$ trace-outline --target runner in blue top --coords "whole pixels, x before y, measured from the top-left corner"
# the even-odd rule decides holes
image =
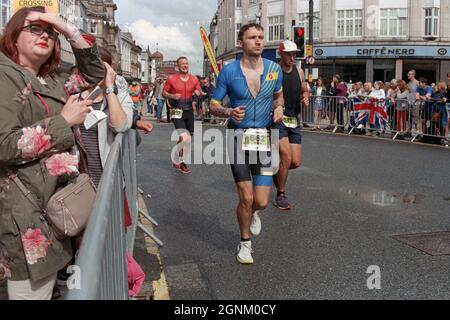
[[[213,96],[213,103],[220,105],[222,100],[228,95],[230,99],[231,108],[245,107],[245,117],[242,121],[238,122],[231,120],[233,129],[268,128],[272,125],[273,121],[272,116],[274,97],[274,93],[278,93],[282,92],[282,77],[283,73],[280,67],[277,63],[266,59],[262,59],[264,66],[264,73],[260,79],[261,87],[259,93],[255,98],[251,92],[247,84],[246,78],[241,67],[241,61],[236,61],[224,67],[219,76]]]
[[[273,123],[277,123],[282,120],[284,112],[284,102],[282,88],[282,70],[276,63],[263,59],[262,54],[264,47],[264,30],[259,24],[250,24],[242,27],[239,33],[238,45],[243,51],[242,59],[226,66],[219,75],[210,108],[213,115],[221,117],[230,117],[229,129],[233,129],[228,138],[228,154],[234,155],[231,159],[233,174],[236,182],[240,200],[237,212],[241,235],[241,242],[238,248],[237,260],[243,264],[253,264],[251,235],[256,236],[261,233],[261,222],[258,214],[260,210],[264,210],[268,205],[271,191],[273,171],[270,161],[271,152],[265,153],[266,159],[263,159],[264,153],[255,150],[270,146],[269,130]],[[227,95],[230,99],[231,108],[224,108],[220,103]]]

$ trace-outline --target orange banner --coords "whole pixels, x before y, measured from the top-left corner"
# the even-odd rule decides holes
[[[200,31],[202,40],[203,43],[207,54],[210,61],[211,66],[213,69],[215,75],[217,78],[219,74],[219,70],[215,57],[214,52],[205,29],[202,27],[200,27]]]

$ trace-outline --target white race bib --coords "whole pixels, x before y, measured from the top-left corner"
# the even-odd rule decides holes
[[[269,133],[267,129],[249,129],[245,131],[243,138],[243,142],[242,151],[250,151],[271,152],[271,146],[270,137]]]
[[[296,128],[298,127],[298,123],[297,118],[293,117],[289,117],[285,116],[283,118],[283,123],[286,127],[295,129]]]
[[[176,109],[172,108],[170,111],[170,115],[172,119],[182,119],[183,114],[183,110],[181,109]]]

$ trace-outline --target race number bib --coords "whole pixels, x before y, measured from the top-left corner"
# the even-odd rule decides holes
[[[271,150],[270,136],[268,130],[264,129],[248,129],[244,134],[243,138],[243,142],[242,151],[253,151],[270,152]]]
[[[295,129],[296,128],[298,127],[298,123],[297,118],[293,117],[289,117],[285,116],[283,118],[283,123],[286,127]]]
[[[172,108],[170,111],[171,118],[174,119],[182,119],[183,114],[183,110],[181,109],[176,109]]]

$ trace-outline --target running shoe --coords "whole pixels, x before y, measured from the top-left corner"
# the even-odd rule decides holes
[[[189,174],[190,172],[190,171],[187,166],[183,161],[180,165],[179,170],[184,174]]]
[[[239,263],[244,264],[253,264],[254,262],[252,255],[253,251],[252,246],[252,242],[250,241],[244,241],[246,242],[241,242],[239,246],[238,247],[237,259]]]
[[[259,216],[259,211],[255,211],[252,217],[252,222],[250,227],[250,231],[253,236],[255,236],[255,237],[260,235],[262,228],[261,220]]]
[[[288,211],[286,210],[291,210],[292,207],[288,200],[286,195],[283,193],[282,193],[278,196],[277,197],[275,203],[275,205],[278,209]]]

